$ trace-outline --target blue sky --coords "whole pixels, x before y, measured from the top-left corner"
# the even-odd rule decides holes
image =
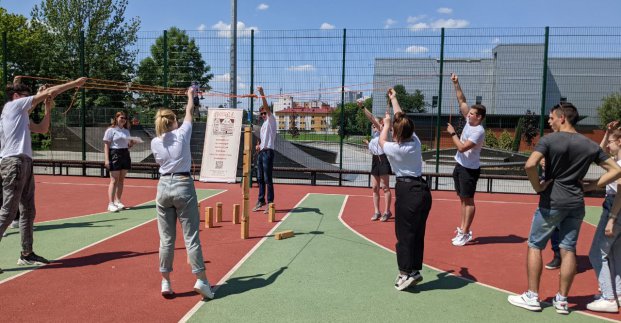
[[[531,27],[618,26],[621,9],[621,1],[615,0],[530,0],[510,1],[488,0],[475,1],[457,0],[436,1],[390,0],[315,0],[311,1],[279,0],[249,1],[241,0],[237,2],[239,29],[254,28],[261,30],[316,29],[346,28],[361,29],[447,27]],[[227,28],[231,19],[230,1],[224,0],[211,1],[197,0],[174,1],[168,0],[130,0],[127,12],[128,16],[141,18],[142,31],[154,31],[166,29],[173,26],[188,30],[215,29]],[[31,8],[42,0],[1,0],[0,5],[10,12],[29,16]]]

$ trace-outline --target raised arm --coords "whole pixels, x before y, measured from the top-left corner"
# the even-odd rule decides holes
[[[187,122],[192,123],[193,115],[194,104],[193,103],[193,97],[194,91],[192,87],[189,87],[186,93],[188,101],[187,102],[185,110],[185,114],[183,122]]]
[[[451,79],[455,88],[455,91],[457,98],[460,110],[460,113],[466,118],[469,111],[469,107],[466,101],[466,98],[460,86],[457,74],[453,73],[451,73]]]
[[[375,129],[381,129],[381,126],[373,114],[365,108],[362,101],[358,99],[357,104],[358,104],[358,108],[362,109],[363,113],[364,113],[366,118],[377,128]]]
[[[608,139],[611,132],[615,129],[619,127],[619,121],[612,121],[607,124],[606,130],[601,142],[600,143],[600,147],[605,151],[608,144]]]
[[[53,105],[53,101],[51,97],[47,97],[44,102],[44,116],[42,120],[38,123],[30,123],[29,126],[31,132],[35,133],[39,133],[43,134],[48,133],[50,125],[50,120],[51,110]]]
[[[256,88],[259,92],[260,96],[262,100],[262,108],[264,109],[268,116],[270,116],[272,113],[267,101],[263,88],[260,86]]]
[[[58,85],[50,87],[44,90],[39,92],[33,97],[32,106],[29,112],[40,103],[44,101],[47,97],[51,97],[53,99],[58,95],[64,92],[73,88],[80,87],[85,84],[87,77],[82,77],[72,81]]]
[[[388,93],[389,98],[392,105],[394,114],[395,114],[398,112],[403,112],[401,108],[397,99],[395,90],[393,88],[389,88]]]
[[[385,143],[390,141],[389,140],[389,134],[392,128],[392,124],[391,117],[389,113],[390,112],[386,112],[384,119],[384,126],[381,131],[380,135],[379,140],[380,147],[384,148]]]

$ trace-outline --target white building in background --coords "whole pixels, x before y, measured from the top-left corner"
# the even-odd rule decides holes
[[[352,103],[356,102],[357,99],[359,99],[363,98],[363,92],[356,92],[350,91],[345,93],[345,103]]]
[[[291,96],[282,96],[284,97],[279,97],[277,101],[273,101],[273,105],[274,113],[285,109],[289,109],[293,107],[293,97]]]

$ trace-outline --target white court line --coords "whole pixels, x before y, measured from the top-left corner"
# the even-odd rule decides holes
[[[435,267],[425,264],[423,264],[427,267],[441,273],[445,273],[448,275],[461,279],[465,281],[479,285],[501,292],[512,295],[516,295],[515,293],[507,290],[483,283],[471,280],[462,276],[458,276]],[[368,238],[357,231],[347,224],[342,218],[342,212],[339,216],[339,219],[344,226],[363,239],[393,254],[396,254],[396,252]],[[583,311],[576,310],[572,310],[571,313],[577,313],[595,318],[596,318],[613,322],[619,322],[616,320],[600,316]],[[547,302],[540,302],[546,304],[553,305]]]
[[[102,186],[106,187],[110,185],[108,184],[92,183],[80,183],[60,182],[50,182],[42,181],[40,182],[35,182],[38,183],[42,184],[61,185],[65,185],[86,186]],[[150,186],[146,185],[127,185],[127,184],[123,186],[125,187],[140,188],[151,188],[156,189],[157,185]]]
[[[242,259],[225,274],[213,289],[214,294],[219,287],[225,283],[234,273],[268,238],[289,216],[309,195],[315,193],[308,193],[293,207],[292,211],[288,212],[250,251],[247,252]],[[180,323],[184,323],[192,317],[206,302],[201,300],[191,309],[179,320]]]
[[[155,218],[142,223],[135,226],[103,239],[95,242],[57,258],[58,259],[63,259],[86,249],[96,245],[102,243],[115,237],[135,229],[147,224],[156,220]],[[3,280],[0,280],[0,285],[4,283],[29,273],[43,266],[36,266],[31,269],[26,270],[21,273]],[[203,199],[198,201],[201,202],[210,198],[218,195],[226,191],[226,190],[215,194]],[[85,215],[87,216],[96,215],[92,214],[90,215]],[[145,203],[144,204],[150,203],[152,201]],[[100,212],[95,214],[101,214]],[[69,219],[74,219],[73,217]],[[57,221],[56,219],[52,221]],[[46,222],[51,222],[50,220]]]

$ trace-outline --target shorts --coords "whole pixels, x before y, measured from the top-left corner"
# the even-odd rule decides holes
[[[379,176],[390,175],[392,172],[390,164],[386,155],[382,154],[383,155],[372,155],[372,162],[371,175],[375,176]]]
[[[122,149],[110,149],[110,171],[128,170],[131,169],[131,160],[128,148]]]
[[[477,183],[480,176],[480,168],[474,169],[466,168],[459,164],[457,164],[454,169],[453,173],[453,177],[456,191],[457,195],[463,198],[473,198],[475,194],[476,190]]]
[[[568,209],[551,209],[537,208],[534,214],[529,235],[528,242],[529,247],[541,250],[545,249],[547,242],[555,229],[559,227],[559,247],[566,250],[575,252],[579,233],[583,219],[585,215],[585,208],[583,207]]]

